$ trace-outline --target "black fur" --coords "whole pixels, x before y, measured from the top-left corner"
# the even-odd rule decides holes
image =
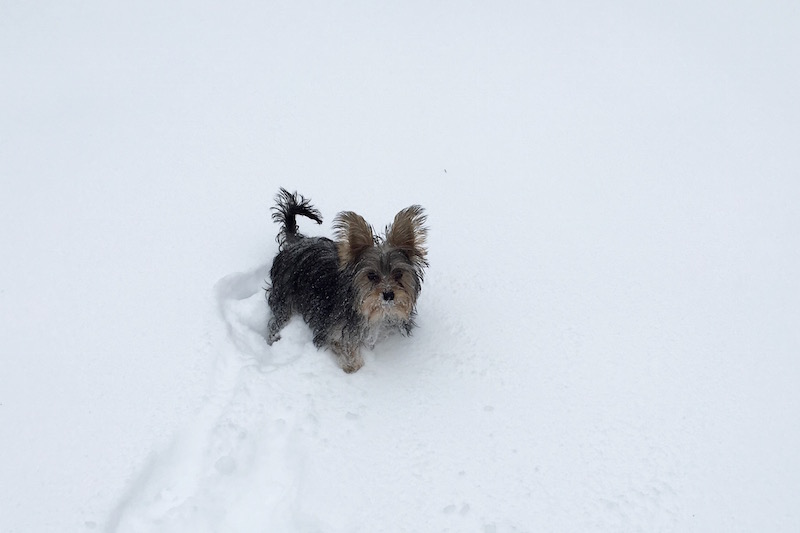
[[[317,347],[326,345],[327,333],[334,327],[341,327],[343,336],[357,338],[361,329],[360,318],[353,305],[354,293],[351,274],[339,269],[336,245],[331,239],[320,237],[307,238],[302,237],[283,247],[275,258],[270,273],[272,284],[268,299],[273,316],[269,324],[270,340],[279,339],[278,333],[295,312],[301,314],[314,333],[314,342]]]

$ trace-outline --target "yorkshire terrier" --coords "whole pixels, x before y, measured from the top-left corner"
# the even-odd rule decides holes
[[[363,366],[362,345],[372,349],[377,341],[394,332],[409,335],[415,325],[416,306],[427,262],[425,215],[422,207],[414,205],[400,211],[380,237],[360,215],[350,211],[339,213],[333,221],[336,241],[323,237],[306,237],[298,232],[296,217],[300,215],[322,224],[321,214],[304,197],[281,188],[274,207],[273,220],[282,225],[277,238],[279,251],[270,270],[271,286],[268,290],[268,303],[272,313],[268,326],[268,345],[280,339],[280,331],[295,312],[301,314],[313,332],[316,347],[329,347],[336,356],[340,367],[347,373],[354,373]]]

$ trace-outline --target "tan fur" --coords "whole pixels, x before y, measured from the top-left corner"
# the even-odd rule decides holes
[[[393,287],[395,295],[395,297],[391,306],[386,306],[381,294],[386,289],[382,288],[370,292],[363,300],[361,306],[361,312],[363,316],[367,317],[369,323],[374,323],[379,322],[387,318],[391,318],[399,320],[407,320],[413,308],[414,302],[412,298],[408,292],[398,287]]]

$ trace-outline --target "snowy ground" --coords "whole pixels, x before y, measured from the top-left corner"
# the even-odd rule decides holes
[[[0,533],[256,532],[799,531],[800,487],[800,209],[800,13],[792,3],[684,2],[646,6],[622,1],[607,6],[422,3],[342,5],[233,2],[214,4],[144,2],[129,4],[42,2],[0,6],[0,246],[0,350]],[[366,354],[366,366],[355,375],[342,374],[329,353],[315,350],[305,324],[295,319],[271,348],[263,340],[268,313],[262,289],[276,245],[268,208],[279,185],[298,190],[313,199],[327,223],[302,229],[325,235],[337,210],[354,209],[380,228],[407,204],[420,203],[429,211],[430,259],[414,337],[390,339]]]

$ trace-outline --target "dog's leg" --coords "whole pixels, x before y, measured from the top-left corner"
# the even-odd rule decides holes
[[[267,341],[268,345],[272,345],[273,343],[281,338],[280,333],[281,329],[284,327],[291,317],[291,312],[283,306],[277,306],[270,305],[272,311],[272,315],[269,320],[268,325],[268,334]]]
[[[352,352],[343,357],[345,358],[340,357],[339,364],[343,371],[347,373],[353,373],[359,370],[364,364],[363,358],[357,349]]]
[[[364,365],[364,361],[357,344],[343,343],[335,342],[330,346],[336,355],[340,368],[347,373],[353,373],[359,370]]]

